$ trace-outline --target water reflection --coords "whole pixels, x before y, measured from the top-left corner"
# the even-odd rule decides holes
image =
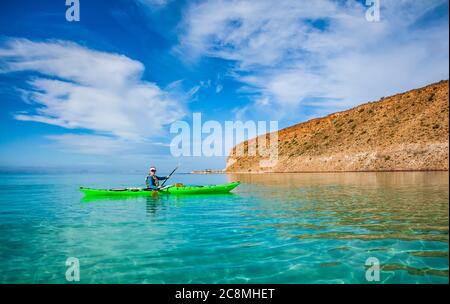
[[[448,185],[449,175],[448,171],[440,172],[356,172],[334,173],[287,173],[279,174],[275,173],[261,174],[226,174],[230,182],[238,180],[248,184],[263,185],[268,185],[286,188],[299,187],[306,185],[343,185],[366,186],[393,187],[397,186],[432,185]]]
[[[145,197],[146,203],[146,212],[147,216],[155,216],[159,206],[162,202],[159,198],[158,196],[147,196],[149,197]]]
[[[250,195],[263,202],[248,212],[247,216],[270,218],[266,221],[254,221],[251,228],[260,229],[275,228],[280,236],[301,240],[334,240],[336,248],[328,248],[329,251],[351,250],[351,246],[342,246],[342,242],[351,243],[355,241],[366,242],[367,251],[390,252],[390,246],[379,248],[379,242],[410,242],[411,247],[420,249],[404,252],[413,258],[442,258],[441,264],[447,269],[419,268],[406,264],[385,265],[385,270],[403,270],[414,275],[428,275],[448,276],[448,259],[449,223],[449,209],[448,172],[386,172],[382,173],[335,173],[275,174],[256,175],[248,174],[229,174],[229,181],[239,180],[244,183],[238,192],[242,195]],[[437,247],[442,250],[427,250],[428,246]],[[329,261],[333,265],[338,261]]]
[[[242,175],[236,176],[230,175],[230,180],[239,179],[246,183],[265,186],[264,196],[271,199],[270,209],[284,212],[275,213],[279,217],[291,217],[299,219],[321,219],[315,223],[295,221],[277,224],[276,227],[290,228],[295,229],[301,228],[317,230],[324,230],[328,227],[345,227],[360,228],[359,231],[367,231],[371,233],[333,232],[332,238],[348,238],[375,239],[392,237],[406,239],[427,239],[448,242],[448,192],[441,185],[448,184],[448,173],[438,174],[431,174],[429,179],[426,173],[386,173],[312,174],[276,174],[263,176],[255,175]],[[330,232],[325,232],[321,236],[305,234],[299,236],[304,238],[313,237],[328,237]]]

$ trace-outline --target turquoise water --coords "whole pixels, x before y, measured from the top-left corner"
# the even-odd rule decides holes
[[[186,183],[205,184],[241,180],[243,184],[230,195],[179,197],[173,196],[109,199],[86,201],[78,190],[78,186],[102,187],[141,186],[144,176],[85,174],[66,175],[0,174],[0,283],[65,283],[66,259],[73,256],[80,260],[80,283],[365,283],[366,259],[376,257],[381,263],[381,283],[448,283],[448,238],[449,172],[415,173],[370,173],[251,175],[176,175],[172,180]]]

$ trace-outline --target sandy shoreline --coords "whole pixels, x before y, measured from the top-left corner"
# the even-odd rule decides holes
[[[392,173],[415,172],[449,172],[449,170],[447,169],[437,169],[435,170],[368,170],[362,171],[364,170],[352,171],[296,171],[286,172],[278,171],[280,172],[275,171],[259,172],[239,172],[235,171],[220,173],[216,173],[219,174],[252,174],[256,175],[261,174],[289,174],[312,173],[365,173],[375,173],[382,172],[386,173],[390,172]]]

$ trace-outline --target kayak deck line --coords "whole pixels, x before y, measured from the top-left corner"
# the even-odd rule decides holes
[[[156,192],[162,193],[175,194],[219,194],[227,193],[231,191],[241,184],[238,182],[233,182],[228,184],[208,185],[185,185],[179,186],[175,185],[166,187]],[[84,193],[85,196],[107,196],[130,195],[136,195],[147,196],[153,195],[156,190],[143,188],[128,188],[106,189],[95,189],[83,187],[80,187],[80,191]]]

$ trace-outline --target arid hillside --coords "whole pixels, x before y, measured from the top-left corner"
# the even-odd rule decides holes
[[[230,172],[278,172],[357,171],[438,170],[449,170],[449,101],[448,97],[449,84],[448,80],[382,99],[376,102],[370,102],[346,111],[332,114],[322,118],[315,119],[286,128],[278,132],[278,160],[275,166],[266,168],[260,167],[261,156],[250,156],[246,155],[238,157],[232,155],[228,158],[226,170]],[[240,143],[247,152],[248,142]]]

